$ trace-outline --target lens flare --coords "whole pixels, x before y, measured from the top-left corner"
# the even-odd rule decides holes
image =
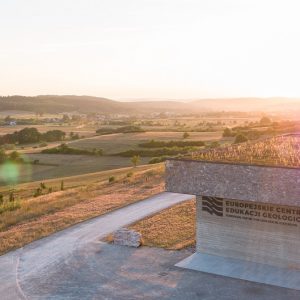
[[[18,183],[20,175],[20,168],[19,164],[10,161],[6,161],[0,168],[0,177],[5,183],[6,184],[13,185]]]
[[[3,184],[13,186],[21,182],[23,182],[30,181],[31,177],[32,171],[31,163],[28,158],[23,155],[22,154],[21,159],[20,159],[16,161],[8,159],[4,163],[0,165],[0,182],[5,183]]]

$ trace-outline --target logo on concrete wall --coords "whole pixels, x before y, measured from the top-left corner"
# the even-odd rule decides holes
[[[223,216],[223,199],[221,198],[215,197],[211,197],[203,196],[202,199],[202,211],[205,211],[212,215]]]

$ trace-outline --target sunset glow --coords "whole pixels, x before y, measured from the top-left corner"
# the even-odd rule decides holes
[[[114,98],[180,98],[259,96],[264,97],[277,96],[300,97],[299,73],[300,67],[300,36],[299,1],[289,0],[180,0],[133,0],[129,1],[115,0],[51,0],[41,1],[37,0],[17,1],[19,0],[1,1],[0,18],[1,33],[0,62],[0,95],[20,94],[25,95],[50,94],[84,94]]]

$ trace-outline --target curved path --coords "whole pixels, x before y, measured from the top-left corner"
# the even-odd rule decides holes
[[[5,300],[30,299],[34,298],[35,291],[21,285],[26,282],[31,282],[38,278],[48,277],[53,271],[57,271],[61,265],[66,264],[75,252],[86,247],[88,247],[96,241],[119,228],[129,224],[173,205],[193,198],[193,196],[165,192],[147,199],[116,210],[112,212],[92,219],[76,225],[30,244],[21,249],[11,252],[0,257],[0,299]]]

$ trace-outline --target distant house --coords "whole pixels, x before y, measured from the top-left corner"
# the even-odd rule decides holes
[[[7,125],[12,126],[16,126],[17,124],[17,122],[15,121],[9,121],[9,124]]]

